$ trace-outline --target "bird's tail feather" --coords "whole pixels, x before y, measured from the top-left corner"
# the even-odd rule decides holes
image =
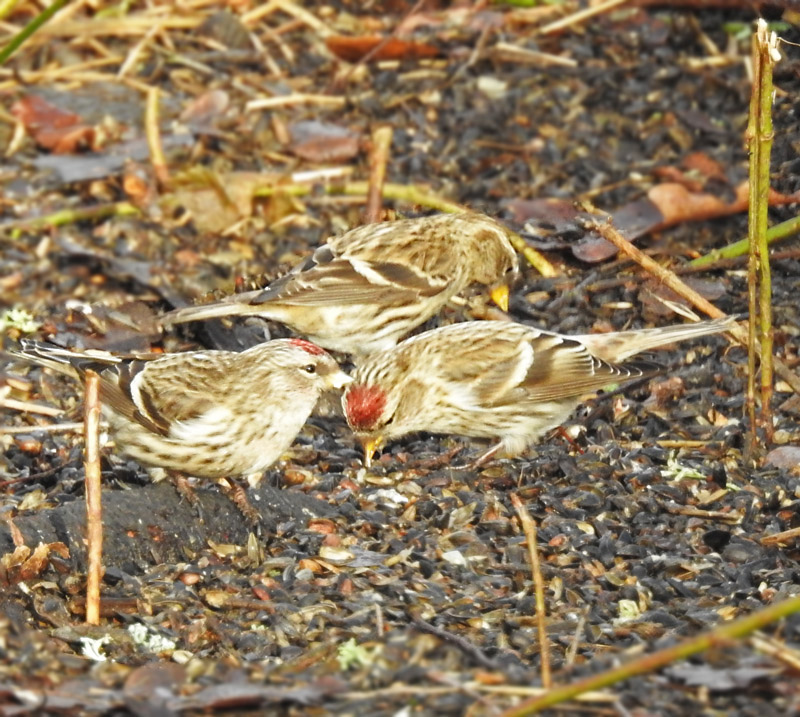
[[[237,306],[244,308],[247,304],[238,302],[228,301],[222,301],[203,305],[184,307],[168,312],[161,317],[162,326],[169,327],[173,325],[196,321],[201,321],[218,318],[228,317],[237,313]],[[262,292],[252,292],[254,295]]]
[[[101,370],[106,367],[120,362],[120,358],[103,351],[89,351],[82,353],[75,352],[55,345],[28,339],[21,339],[19,343],[19,349],[7,349],[3,352],[8,356],[51,369],[74,378],[80,378],[87,369]]]
[[[724,318],[690,324],[684,324],[666,327],[625,331],[612,334],[591,334],[573,337],[588,347],[595,356],[612,363],[617,363],[637,354],[671,343],[707,335],[720,333],[730,329],[736,324],[736,317],[724,317]]]

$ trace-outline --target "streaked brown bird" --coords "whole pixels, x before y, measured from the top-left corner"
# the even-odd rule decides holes
[[[134,358],[123,358],[99,351],[80,353],[24,339],[19,350],[6,352],[13,356],[54,370],[81,379],[89,368],[99,373],[102,410],[120,452],[148,466],[206,478],[234,477],[260,473],[273,464],[292,443],[324,391],[342,387],[351,380],[326,351],[304,339],[280,339],[260,344],[240,353],[221,351],[199,351],[171,354],[149,354]]]
[[[367,462],[381,443],[417,431],[494,439],[499,442],[478,460],[479,465],[500,450],[511,456],[518,454],[545,432],[561,424],[579,403],[581,395],[615,383],[655,373],[654,366],[648,363],[620,364],[630,357],[665,344],[725,331],[735,324],[733,317],[700,323],[612,333],[565,336],[516,323],[497,321],[476,321],[446,326],[409,338],[392,349],[365,357],[357,366],[342,399],[344,414],[351,428],[364,446]]]
[[[238,294],[216,303],[178,309],[162,316],[164,326],[221,317],[253,315],[283,323],[297,333],[330,350],[360,355],[391,348],[404,336],[436,314],[451,298],[472,284],[488,285],[493,300],[506,311],[508,306],[508,285],[518,273],[518,259],[505,227],[493,219],[470,211],[366,225],[332,238],[292,271],[263,290]]]

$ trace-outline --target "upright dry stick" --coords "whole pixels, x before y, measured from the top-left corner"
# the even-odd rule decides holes
[[[87,370],[85,382],[85,411],[84,415],[85,459],[85,485],[87,528],[87,547],[88,557],[86,599],[86,623],[92,625],[99,625],[100,605],[100,582],[102,570],[102,522],[99,438],[100,410],[99,388],[100,382],[98,374],[91,370]]]
[[[148,88],[145,111],[145,129],[153,170],[161,188],[168,186],[170,180],[168,168],[163,149],[159,127],[159,89],[153,86]]]
[[[509,498],[518,515],[526,540],[531,564],[531,568],[534,586],[538,637],[541,657],[541,676],[543,688],[550,689],[552,684],[550,661],[550,651],[546,628],[546,607],[544,597],[544,585],[539,558],[535,523],[521,500],[517,495],[512,493]]]
[[[372,146],[369,161],[369,168],[370,172],[366,206],[364,214],[364,222],[368,224],[381,221],[383,189],[385,182],[387,164],[393,136],[393,129],[388,126],[382,126],[375,129],[372,134]]]
[[[755,394],[756,337],[756,316],[759,316],[761,373],[761,404],[760,423],[766,443],[771,443],[773,431],[771,406],[773,375],[772,353],[773,340],[771,296],[771,278],[767,237],[768,223],[768,202],[770,186],[770,159],[773,136],[771,113],[773,92],[772,73],[773,64],[779,59],[776,34],[768,32],[766,22],[759,20],[752,40],[753,81],[748,128],[746,134],[750,154],[749,171],[749,222],[748,226],[749,256],[748,276],[750,317],[747,403],[751,426],[751,444],[756,445]]]

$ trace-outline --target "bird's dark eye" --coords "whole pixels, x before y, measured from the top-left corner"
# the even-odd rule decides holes
[[[316,372],[316,366],[313,364],[309,364],[305,366],[304,366],[302,370],[309,374],[315,374]]]

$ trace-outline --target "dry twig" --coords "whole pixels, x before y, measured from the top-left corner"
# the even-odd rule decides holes
[[[374,223],[382,220],[382,198],[385,181],[387,164],[393,136],[393,129],[388,126],[382,126],[375,129],[372,134],[372,146],[369,161],[370,172],[366,206],[364,214],[364,223]]]
[[[749,171],[749,217],[748,230],[749,252],[748,276],[750,323],[748,342],[748,374],[747,405],[750,418],[751,446],[756,446],[755,384],[756,362],[756,316],[760,335],[761,409],[759,421],[766,443],[771,443],[773,432],[771,404],[773,392],[773,342],[770,263],[767,237],[770,182],[770,159],[773,136],[771,110],[773,93],[772,68],[775,61],[780,58],[777,48],[777,36],[768,32],[766,22],[760,19],[752,39],[753,80],[748,127],[746,133],[750,156]]]
[[[763,546],[771,545],[786,544],[800,538],[800,528],[794,528],[764,536],[759,541]]]
[[[12,435],[22,433],[47,432],[47,433],[74,432],[80,432],[85,424],[76,422],[65,423],[29,426],[0,426],[0,435]],[[25,408],[25,412],[30,412],[30,408]]]
[[[500,717],[525,717],[537,713],[546,708],[574,699],[588,690],[595,690],[610,686],[639,675],[646,674],[711,648],[726,644],[731,640],[743,637],[769,624],[800,611],[800,597],[794,597],[769,606],[745,617],[717,627],[694,637],[648,655],[636,658],[617,667],[561,687],[556,687],[541,697],[530,700],[503,713]]]
[[[664,284],[711,318],[723,318],[725,314],[696,291],[687,285],[673,272],[660,265],[624,238],[616,228],[608,222],[594,220],[586,223],[586,228],[595,231],[618,248],[623,253],[635,261]],[[791,386],[795,392],[800,393],[800,378],[782,361],[774,359],[775,372]],[[743,346],[747,346],[747,332],[740,326],[734,326],[727,332]],[[597,214],[598,210],[586,203],[582,203],[585,210]]]
[[[0,408],[5,408],[19,411],[27,413],[32,413],[52,417],[62,415],[64,412],[60,409],[31,402],[14,399],[6,398],[0,395]],[[13,432],[13,430],[6,430],[4,426],[0,431],[0,433],[6,433]],[[33,429],[26,427],[20,432],[29,432]]]
[[[145,113],[145,129],[151,161],[156,178],[162,188],[169,185],[169,175],[166,161],[162,146],[159,125],[159,90],[156,86],[148,89]]]
[[[100,456],[99,443],[100,404],[99,391],[100,379],[97,373],[88,369],[86,373],[84,421],[85,425],[85,483],[88,561],[86,595],[86,623],[92,625],[99,625],[100,613],[100,583],[102,572],[102,542],[103,538],[102,517]]]
[[[625,4],[629,0],[608,0],[597,5],[586,8],[539,28],[537,34],[548,34],[557,32],[582,22],[594,16],[611,10],[620,5]]]
[[[541,678],[543,687],[549,689],[552,685],[550,661],[550,648],[547,636],[546,625],[546,608],[544,596],[544,581],[542,576],[537,544],[536,525],[520,498],[515,494],[511,494],[510,499],[520,520],[521,526],[525,535],[528,549],[534,586],[536,609],[537,628],[541,659]]]
[[[471,656],[478,664],[487,669],[492,670],[497,670],[501,668],[500,662],[493,658],[489,657],[472,641],[454,633],[432,624],[424,620],[416,614],[411,614],[411,624],[422,631],[440,638],[443,640],[455,645],[465,653]]]

